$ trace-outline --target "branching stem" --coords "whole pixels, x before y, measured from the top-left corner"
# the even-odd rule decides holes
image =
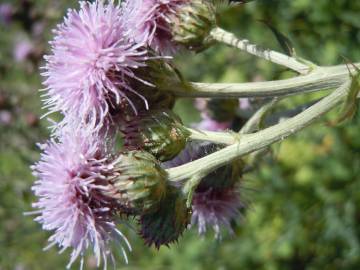
[[[238,143],[236,143],[207,156],[178,167],[171,168],[167,170],[169,179],[171,181],[179,181],[189,179],[195,175],[205,175],[222,166],[242,156],[264,148],[274,143],[282,140],[299,131],[308,126],[320,117],[338,105],[346,96],[351,85],[351,80],[349,79],[329,95],[304,111],[295,116],[275,125],[255,133],[247,135],[243,135]]]

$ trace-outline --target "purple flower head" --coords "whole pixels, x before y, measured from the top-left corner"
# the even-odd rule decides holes
[[[33,52],[35,48],[34,47],[33,43],[32,43],[28,40],[24,39],[17,42],[14,48],[13,55],[16,62],[21,62],[27,59]]]
[[[243,208],[238,191],[234,187],[221,189],[209,188],[203,191],[196,191],[193,196],[192,207],[193,212],[191,220],[191,225],[197,225],[199,234],[204,234],[208,227],[212,227],[215,232],[215,237],[219,239],[222,226],[232,232],[231,222],[240,216],[240,209]]]
[[[5,23],[3,24],[8,25],[10,23],[13,16],[14,10],[13,5],[10,3],[3,3],[1,4],[0,5],[0,23]]]
[[[10,125],[12,122],[13,118],[11,112],[7,110],[0,110],[0,126],[3,125]]]
[[[176,14],[178,8],[190,0],[127,0],[123,7],[124,11],[123,13],[126,18],[128,29],[132,29],[133,38],[138,42],[146,41],[153,49],[161,54],[173,53],[177,50],[177,46],[172,41],[172,37],[169,24],[171,15]]]
[[[45,95],[45,107],[50,108],[50,112],[61,111],[65,117],[63,122],[75,121],[85,123],[88,127],[99,129],[109,121],[111,110],[118,110],[124,103],[128,103],[136,113],[136,107],[128,96],[134,94],[146,101],[142,96],[129,86],[129,80],[138,79],[133,69],[145,66],[145,62],[148,58],[147,51],[143,49],[144,43],[130,41],[129,32],[125,27],[120,6],[116,5],[110,0],[106,5],[103,0],[94,2],[80,2],[80,11],[69,10],[64,22],[53,32],[57,35],[51,43],[52,53],[45,57],[47,63],[43,74],[46,78],[44,83],[47,91]]]
[[[131,249],[126,237],[116,228],[115,216],[121,209],[120,205],[102,192],[108,188],[108,180],[114,173],[114,162],[110,162],[98,137],[84,132],[76,134],[67,130],[62,135],[58,141],[52,140],[41,147],[43,151],[40,161],[32,167],[33,173],[37,179],[32,189],[39,200],[32,205],[39,210],[34,213],[40,214],[35,220],[41,224],[44,230],[55,231],[49,239],[48,249],[57,244],[62,251],[68,248],[73,249],[68,267],[80,256],[82,264],[85,250],[92,249],[99,267],[102,259],[106,269],[108,258],[114,259],[109,245],[112,240],[119,243],[123,242]],[[126,259],[125,248],[120,244],[121,248]]]
[[[236,175],[235,167],[228,165],[220,168],[204,177],[194,193],[192,203],[192,215],[191,222],[192,226],[198,226],[199,234],[204,234],[207,230],[210,227],[214,229],[216,238],[221,238],[221,229],[222,227],[232,232],[232,221],[234,221],[241,215],[239,211],[247,205],[241,201],[239,188],[237,184],[238,177]],[[163,163],[164,168],[170,168],[182,165],[212,153],[217,150],[219,150],[218,146],[208,143],[190,143],[177,157],[170,161]]]
[[[240,98],[239,101],[239,109],[243,110],[247,110],[251,109],[251,103],[249,98]]]

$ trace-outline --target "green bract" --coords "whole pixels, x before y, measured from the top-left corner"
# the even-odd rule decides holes
[[[159,208],[152,212],[143,214],[140,218],[140,234],[149,246],[153,245],[157,248],[163,245],[168,245],[177,240],[186,228],[190,221],[190,212],[186,206],[186,200],[181,193],[174,188],[173,187],[160,203]]]
[[[159,161],[166,161],[171,159],[181,152],[184,148],[190,134],[187,129],[183,126],[180,118],[176,114],[169,110],[164,111],[155,111],[145,115],[141,115],[129,121],[123,130],[125,141],[125,146],[129,148],[139,148],[147,151],[156,157]]]
[[[112,188],[109,192],[111,196],[119,200],[130,213],[142,213],[148,211],[157,207],[160,200],[164,197],[167,188],[166,177],[166,173],[160,166],[157,160],[149,153],[142,151],[131,151],[120,155],[119,160],[115,166],[117,173],[117,175],[111,179]]]
[[[192,0],[194,1],[189,1],[190,3],[183,6],[178,9],[176,15],[174,15],[171,21],[171,29],[173,40],[177,43],[182,45],[191,50],[200,51],[206,48],[208,44],[205,42],[208,38],[212,29],[216,26],[216,13],[214,5],[208,1],[202,0]]]

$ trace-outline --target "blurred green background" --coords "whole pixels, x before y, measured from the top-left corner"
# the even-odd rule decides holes
[[[351,121],[336,127],[329,127],[324,122],[314,125],[303,132],[273,147],[274,158],[265,159],[257,170],[245,176],[244,190],[249,206],[233,236],[225,235],[221,242],[215,240],[212,232],[200,239],[194,230],[186,232],[178,244],[156,250],[145,247],[134,231],[129,231],[128,235],[134,250],[130,255],[130,262],[127,267],[119,260],[118,269],[173,269],[177,270],[226,269],[260,269],[269,270],[292,269],[347,269],[360,270],[360,113]],[[29,166],[40,157],[35,144],[46,140],[48,133],[46,120],[38,120],[42,113],[40,99],[41,78],[39,68],[42,64],[42,56],[47,49],[47,40],[51,39],[50,29],[60,21],[67,7],[76,6],[76,1],[41,0],[35,1],[26,0],[8,1],[1,0],[0,5],[0,270],[51,269],[64,269],[69,257],[67,252],[58,256],[56,248],[42,252],[48,236],[32,218],[23,216],[23,212],[31,210],[32,194],[30,189],[34,179],[31,175]],[[263,46],[281,50],[270,30],[260,20],[266,20],[291,39],[299,55],[322,65],[342,64],[344,56],[355,61],[360,61],[360,1],[346,0],[258,0],[226,11],[219,18],[222,27]],[[222,45],[218,45],[197,56],[189,54],[181,55],[177,61],[186,78],[196,81],[218,82],[239,82],[289,77],[290,72]],[[189,101],[182,101],[176,107],[187,124],[197,117]],[[310,96],[289,99],[286,104],[290,107],[314,97]],[[88,269],[94,268],[91,258],[87,260]]]

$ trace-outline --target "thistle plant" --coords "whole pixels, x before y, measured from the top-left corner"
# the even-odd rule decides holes
[[[218,1],[202,0],[128,0],[120,2],[95,0],[91,2],[81,1],[79,10],[70,10],[56,30],[44,68],[44,106],[48,111],[45,116],[59,111],[63,118],[55,126],[50,140],[40,148],[43,152],[40,160],[32,168],[36,179],[33,189],[37,200],[34,204],[36,219],[45,229],[53,231],[49,247],[56,245],[61,249],[73,248],[68,267],[78,258],[83,262],[86,250],[93,250],[99,267],[102,261],[106,269],[108,259],[114,261],[111,242],[116,242],[126,258],[126,249],[131,250],[130,244],[119,228],[125,223],[136,220],[139,236],[150,246],[160,247],[179,241],[182,234],[193,224],[202,235],[210,228],[214,229],[216,238],[221,238],[222,227],[231,232],[246,205],[242,197],[241,183],[247,167],[260,157],[263,150],[305,128],[341,104],[340,116],[332,123],[338,123],[350,118],[356,110],[360,87],[360,63],[323,67],[295,55],[288,55],[256,45],[217,26]],[[190,50],[198,53],[216,43],[221,43],[239,50],[239,58],[244,52],[294,71],[298,75],[289,79],[274,81],[237,83],[188,82],[174,65],[172,57],[181,50]],[[299,113],[266,127],[263,122],[281,100],[290,96],[326,90],[324,98],[310,105]],[[190,127],[183,124],[182,119],[171,110],[179,97],[192,98],[201,115],[202,121]],[[244,122],[238,122],[239,98],[272,99],[259,108]]]

